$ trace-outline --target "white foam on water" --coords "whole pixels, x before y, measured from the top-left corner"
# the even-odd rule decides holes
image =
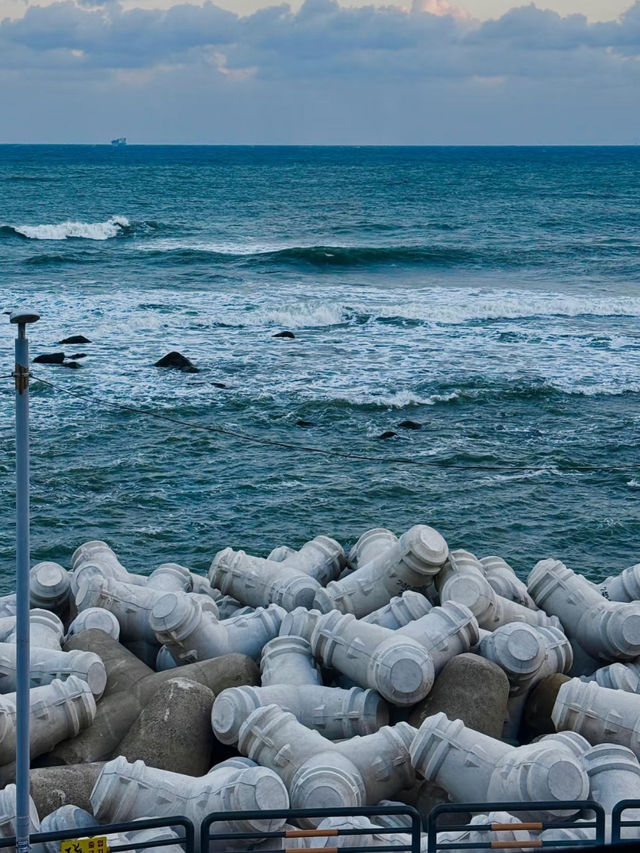
[[[95,240],[102,241],[118,236],[124,228],[129,227],[130,223],[126,217],[120,216],[112,216],[106,221],[94,223],[88,223],[76,221],[67,221],[56,224],[45,224],[32,226],[26,225],[12,226],[16,232],[30,239],[59,241],[71,238]]]

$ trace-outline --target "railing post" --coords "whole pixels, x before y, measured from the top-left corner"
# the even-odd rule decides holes
[[[17,683],[16,698],[17,702],[16,775],[16,853],[29,853],[29,788],[30,749],[29,730],[30,702],[30,627],[29,616],[30,599],[29,581],[30,559],[29,524],[29,352],[25,326],[38,320],[39,314],[24,311],[11,313],[10,322],[19,326],[15,344],[16,440],[16,581],[17,607],[16,611]]]

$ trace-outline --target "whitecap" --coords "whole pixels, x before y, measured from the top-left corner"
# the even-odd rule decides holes
[[[128,218],[121,216],[112,216],[106,221],[94,223],[88,223],[76,221],[67,221],[55,224],[44,224],[32,226],[26,225],[13,226],[13,231],[30,239],[39,240],[64,240],[70,238],[76,238],[103,241],[118,236],[124,228],[128,228],[130,224]]]

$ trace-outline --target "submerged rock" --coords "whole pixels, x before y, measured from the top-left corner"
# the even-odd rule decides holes
[[[422,424],[411,420],[404,420],[398,424],[398,428],[406,429],[411,430],[417,430],[422,429]]]
[[[86,337],[82,335],[74,335],[66,338],[58,342],[63,345],[66,344],[84,344],[91,343],[91,340]]]
[[[397,436],[397,433],[393,431],[385,431],[378,436],[378,439],[382,439],[385,440]]]
[[[295,335],[293,332],[289,331],[283,331],[275,334],[271,336],[275,338],[295,339]]]
[[[50,364],[62,364],[65,359],[65,352],[57,352],[55,353],[47,353],[36,356],[33,360],[33,363]]]
[[[154,363],[154,366],[159,367],[177,369],[184,372],[195,373],[199,372],[199,370],[187,357],[176,351],[172,351]]]

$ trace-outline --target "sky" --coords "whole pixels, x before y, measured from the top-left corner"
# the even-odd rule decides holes
[[[505,0],[404,0],[374,4],[356,0],[306,0],[289,5],[257,0],[179,0],[0,0],[0,142],[104,143],[115,136],[126,136],[130,143],[209,144],[640,144],[640,1],[550,0],[539,5],[518,5]]]

